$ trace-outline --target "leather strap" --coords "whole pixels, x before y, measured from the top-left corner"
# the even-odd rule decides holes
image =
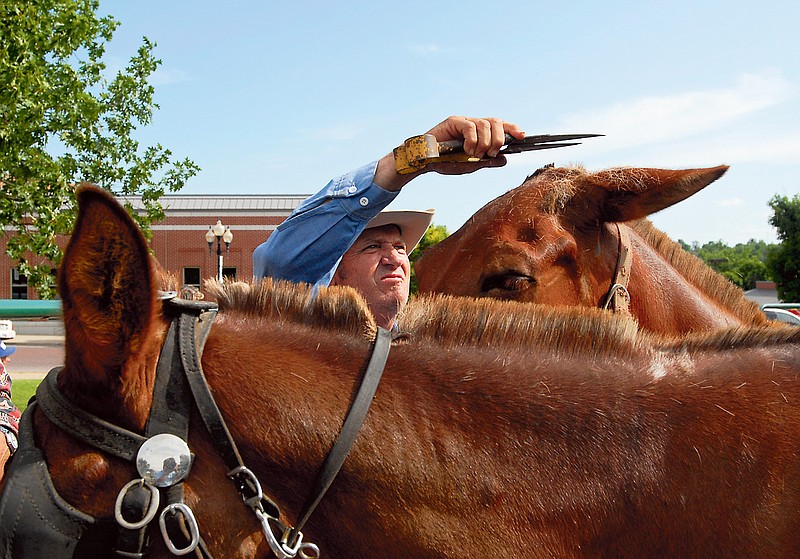
[[[392,333],[388,330],[378,327],[372,353],[360,386],[346,418],[341,431],[319,472],[314,487],[310,493],[299,520],[290,533],[288,539],[289,545],[294,545],[297,536],[327,491],[340,470],[352,446],[365,418],[373,399],[383,373],[391,347]]]
[[[181,315],[178,328],[180,343],[180,359],[193,397],[206,427],[219,452],[230,470],[242,465],[241,456],[225,423],[204,376],[196,351],[191,350],[194,346],[195,325],[194,318],[188,315]]]
[[[176,349],[178,341],[176,320],[172,320],[158,361],[153,391],[152,404],[145,432],[148,437],[162,433],[168,433],[177,436],[186,441],[188,436],[190,407],[191,407],[187,382],[181,371],[181,361],[179,353]]]
[[[117,526],[117,536],[113,552],[113,557],[123,559],[140,559],[144,557],[147,546],[147,524],[139,529],[128,529],[121,526]],[[130,488],[122,498],[121,510],[123,518],[133,523],[141,521],[144,517],[151,504],[152,493],[144,485]]]
[[[630,239],[627,227],[616,222],[616,228],[618,236],[618,256],[614,275],[612,278],[611,286],[604,300],[602,308],[612,310],[613,312],[630,313],[630,295],[628,289],[632,263],[632,253]]]
[[[98,417],[75,406],[65,398],[58,388],[57,377],[62,367],[56,367],[50,371],[36,389],[36,400],[44,413],[54,424],[71,435],[113,455],[129,461],[134,461],[139,448],[147,438],[130,431],[114,425]]]

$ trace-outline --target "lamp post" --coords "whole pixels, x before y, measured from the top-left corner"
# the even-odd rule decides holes
[[[217,244],[218,270],[217,278],[221,283],[223,280],[223,255],[221,245],[223,241],[225,244],[225,254],[229,253],[229,248],[233,238],[233,235],[229,227],[226,228],[221,222],[221,220],[217,220],[217,222],[214,226],[210,226],[208,232],[204,235],[209,247],[209,253],[212,255],[213,243],[216,238]]]

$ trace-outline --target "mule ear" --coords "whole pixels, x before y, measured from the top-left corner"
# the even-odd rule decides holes
[[[605,222],[622,222],[642,218],[675,204],[691,196],[721,177],[727,170],[729,166],[719,166],[711,168],[676,170],[641,168],[622,168],[610,169],[591,174],[589,178],[590,184],[601,187],[607,192],[601,205],[600,221]]]
[[[155,313],[155,289],[151,260],[145,240],[132,219],[110,193],[97,187],[82,184],[77,193],[79,211],[74,231],[66,249],[59,273],[59,288],[62,300],[64,324],[66,333],[66,366],[64,372],[85,388],[119,387],[119,378],[126,363],[141,347]]]

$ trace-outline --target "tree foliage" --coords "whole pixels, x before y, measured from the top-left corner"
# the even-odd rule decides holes
[[[682,241],[678,241],[685,250],[697,256],[716,271],[744,290],[753,289],[757,280],[771,279],[771,275],[766,264],[768,250],[772,246],[763,241],[751,240],[747,243],[740,243],[731,247],[721,241],[713,241],[700,245],[696,242],[690,245]]]
[[[445,225],[430,225],[423,236],[418,245],[408,257],[412,264],[412,269],[410,285],[410,293],[417,293],[418,287],[416,276],[413,267],[413,263],[420,258],[425,250],[445,239],[449,234]]]
[[[74,186],[82,180],[98,184],[117,194],[141,195],[147,213],[134,216],[143,228],[164,215],[157,199],[166,192],[179,190],[199,169],[191,160],[173,160],[171,151],[159,145],[142,148],[134,136],[137,129],[150,123],[155,109],[154,89],[147,80],[162,62],[153,56],[154,44],[146,38],[125,68],[111,75],[103,61],[105,49],[119,23],[110,16],[98,16],[98,0],[0,0],[0,175],[0,224],[7,232],[6,252],[20,263],[19,269],[45,299],[54,295],[51,268],[60,264],[61,251],[56,242],[57,235],[69,233],[75,220]]]
[[[800,301],[800,198],[796,195],[792,198],[776,195],[768,202],[773,211],[770,223],[776,228],[781,244],[773,246],[768,254],[767,264],[776,282],[779,298],[783,301]]]

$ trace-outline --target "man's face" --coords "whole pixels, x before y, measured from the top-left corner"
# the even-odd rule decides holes
[[[410,281],[410,265],[407,252],[398,227],[393,224],[380,227],[366,229],[344,255],[333,277],[332,285],[345,285],[355,288],[363,295],[376,318],[378,325],[385,327],[391,326],[397,313],[408,300]]]

